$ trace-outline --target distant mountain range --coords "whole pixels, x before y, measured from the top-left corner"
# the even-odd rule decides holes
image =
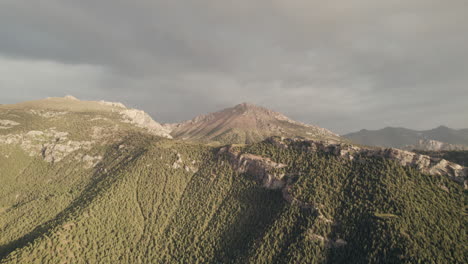
[[[355,143],[364,145],[410,149],[434,151],[445,150],[468,150],[468,129],[452,129],[445,126],[440,126],[430,130],[419,131],[398,127],[388,127],[378,130],[368,130],[364,129],[353,133],[342,135],[346,138]]]

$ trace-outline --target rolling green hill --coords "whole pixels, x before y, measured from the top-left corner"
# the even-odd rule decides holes
[[[154,130],[129,121],[121,112],[104,109],[56,109],[49,105],[46,112],[31,112],[32,106],[17,105],[0,108],[0,120],[8,120],[0,135],[0,263],[467,263],[467,194],[462,185],[449,179],[446,175],[427,175],[410,166],[403,166],[396,161],[362,154],[346,159],[330,150],[305,148],[309,142],[300,139],[282,144],[272,140],[240,145],[220,146],[169,139],[155,134]],[[97,108],[96,102],[87,102]]]

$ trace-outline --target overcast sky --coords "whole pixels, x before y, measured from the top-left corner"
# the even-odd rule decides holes
[[[338,133],[350,132],[364,128],[375,129],[387,126],[402,126],[415,129],[429,129],[443,124],[455,128],[468,127],[468,2],[464,0],[250,0],[223,1],[219,0],[35,0],[0,0],[0,103],[11,103],[53,96],[73,95],[81,99],[117,101],[149,112],[158,122],[172,122],[190,119],[196,115],[225,108],[245,101],[265,106],[284,113],[294,119],[328,128]]]

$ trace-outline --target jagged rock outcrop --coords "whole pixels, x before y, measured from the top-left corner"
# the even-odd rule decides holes
[[[126,109],[127,107],[123,104],[119,102],[110,102],[102,100],[98,102],[98,103],[102,105],[107,106],[118,108]]]
[[[135,125],[138,127],[143,128],[156,135],[169,138],[173,138],[169,133],[169,131],[160,124],[153,120],[148,114],[141,110],[133,109],[125,109],[120,112],[121,116],[122,115],[124,122],[130,123]]]
[[[318,151],[338,156],[350,160],[355,160],[359,161],[367,157],[379,157],[395,161],[402,165],[417,169],[424,173],[431,175],[441,175],[446,176],[467,188],[467,184],[468,168],[464,167],[444,159],[439,159],[403,150],[391,148],[368,148],[331,141],[317,141],[301,139],[288,139],[277,137],[272,137],[266,140],[266,141],[281,148],[298,148],[303,151],[312,152]],[[313,205],[304,203],[294,198],[289,191],[288,177],[283,173],[274,172],[275,170],[285,168],[286,164],[277,163],[268,158],[246,153],[241,153],[232,146],[227,146],[220,149],[218,155],[226,155],[229,161],[235,170],[240,173],[246,173],[253,176],[256,180],[260,181],[265,188],[274,189],[282,189],[284,199],[303,208],[317,208]]]
[[[221,155],[227,155],[229,161],[235,170],[240,173],[246,173],[252,176],[257,180],[261,182],[263,187],[270,189],[279,189],[283,188],[286,184],[285,173],[275,173],[274,170],[284,168],[287,166],[285,164],[277,163],[272,161],[271,159],[251,154],[243,154],[239,152],[235,151],[233,147],[228,146],[221,148],[218,154]]]
[[[379,157],[395,161],[404,166],[412,167],[419,170],[424,173],[432,175],[444,175],[457,182],[466,186],[466,179],[468,175],[468,169],[458,164],[442,159],[435,158],[428,156],[404,150],[392,148],[372,148],[360,147],[353,145],[328,141],[318,141],[299,139],[287,139],[276,137],[270,137],[267,141],[282,148],[290,148],[288,147],[299,148],[305,151],[313,152],[320,151],[342,157],[351,160],[358,159],[364,157]]]
[[[7,145],[16,144],[31,156],[41,156],[46,162],[50,162],[52,163],[61,161],[70,154],[79,150],[88,151],[97,143],[93,140],[89,141],[75,141],[68,138],[69,133],[55,130],[55,128],[51,128],[44,131],[38,131],[34,130],[23,133],[0,136],[0,144],[5,144]],[[84,162],[89,163],[89,159],[85,158]]]

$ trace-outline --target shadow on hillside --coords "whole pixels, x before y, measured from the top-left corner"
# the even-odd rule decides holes
[[[114,145],[107,150],[103,156],[104,160],[96,167],[90,182],[86,186],[80,195],[74,200],[63,210],[53,218],[36,227],[32,231],[17,239],[7,244],[0,246],[0,260],[2,260],[15,250],[26,246],[55,228],[64,224],[73,216],[78,214],[88,207],[99,194],[99,193],[108,189],[119,179],[119,172],[124,168],[136,160],[146,152],[145,144],[140,144],[135,148],[124,153],[120,152],[118,147],[121,143]],[[126,138],[121,142],[126,142],[130,138]]]
[[[250,249],[256,240],[260,239],[267,232],[269,228],[288,205],[286,201],[284,200],[280,191],[267,190],[259,186],[247,188],[236,194],[241,205],[242,211],[238,214],[230,227],[221,234],[221,238],[222,244],[215,256],[218,263],[229,263],[236,259],[239,260],[247,257]]]

